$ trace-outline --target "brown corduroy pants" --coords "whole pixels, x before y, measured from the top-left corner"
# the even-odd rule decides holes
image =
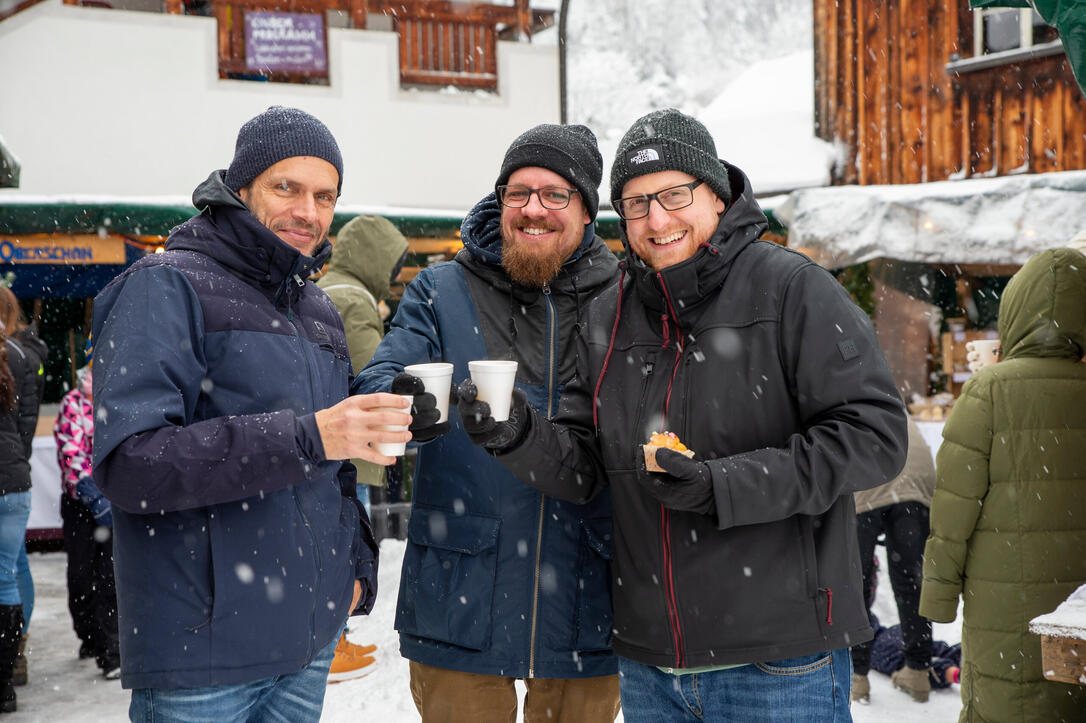
[[[516,678],[491,675],[483,675],[438,668],[410,661],[410,687],[413,699],[424,723],[515,723],[517,715],[517,693],[514,686]],[[527,691],[524,706],[524,723],[613,723],[620,709],[618,675],[573,679],[554,679],[534,678],[525,680]]]

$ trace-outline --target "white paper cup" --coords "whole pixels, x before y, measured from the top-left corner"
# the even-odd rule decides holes
[[[478,390],[477,399],[488,403],[493,417],[496,421],[504,421],[508,419],[512,393],[516,376],[517,366],[517,361],[489,360],[470,361],[468,365],[471,378]]]
[[[406,450],[406,442],[374,442],[371,446],[376,452],[389,456],[402,456]],[[388,431],[403,431],[407,430],[409,425],[377,425],[377,429]],[[413,401],[413,395],[397,395],[409,401]],[[397,408],[387,408],[391,411],[409,411],[409,409]]]
[[[422,380],[426,391],[435,396],[440,417],[436,422],[441,423],[448,420],[448,408],[454,364],[441,362],[407,365],[403,371]]]
[[[1000,340],[996,339],[973,340],[966,343],[967,355],[970,370],[974,372],[986,366],[989,366],[998,362],[1001,350],[1000,345]]]

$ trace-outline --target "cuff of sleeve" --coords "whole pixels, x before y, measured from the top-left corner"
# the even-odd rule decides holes
[[[313,463],[320,463],[326,461],[324,448],[314,414],[295,416],[295,437],[297,448],[305,459]]]

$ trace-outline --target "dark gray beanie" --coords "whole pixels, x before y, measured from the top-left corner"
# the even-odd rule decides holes
[[[338,174],[337,194],[341,189],[343,177],[342,157],[337,142],[327,127],[315,117],[299,109],[280,106],[272,106],[243,125],[238,134],[234,157],[226,173],[225,184],[236,193],[275,163],[288,158],[299,156],[310,156],[324,159],[334,166]]]
[[[590,220],[595,220],[599,206],[598,190],[602,177],[602,159],[594,133],[584,125],[567,125],[541,124],[526,131],[513,141],[505,155],[495,187],[506,184],[511,174],[521,167],[542,167],[560,175],[578,189],[587,210]]]
[[[701,122],[673,108],[650,112],[635,122],[620,141],[611,172],[611,205],[621,197],[624,186],[629,180],[647,174],[670,170],[681,171],[703,181],[727,204],[731,201],[731,190],[726,168],[718,158],[713,138]]]

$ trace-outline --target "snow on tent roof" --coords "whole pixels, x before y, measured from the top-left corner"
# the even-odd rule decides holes
[[[1086,170],[904,185],[842,186],[794,191],[775,211],[789,230],[789,246],[802,250],[824,267],[835,269],[879,258],[931,263],[1020,265],[1041,250],[1065,245],[1079,231],[1086,228]]]

